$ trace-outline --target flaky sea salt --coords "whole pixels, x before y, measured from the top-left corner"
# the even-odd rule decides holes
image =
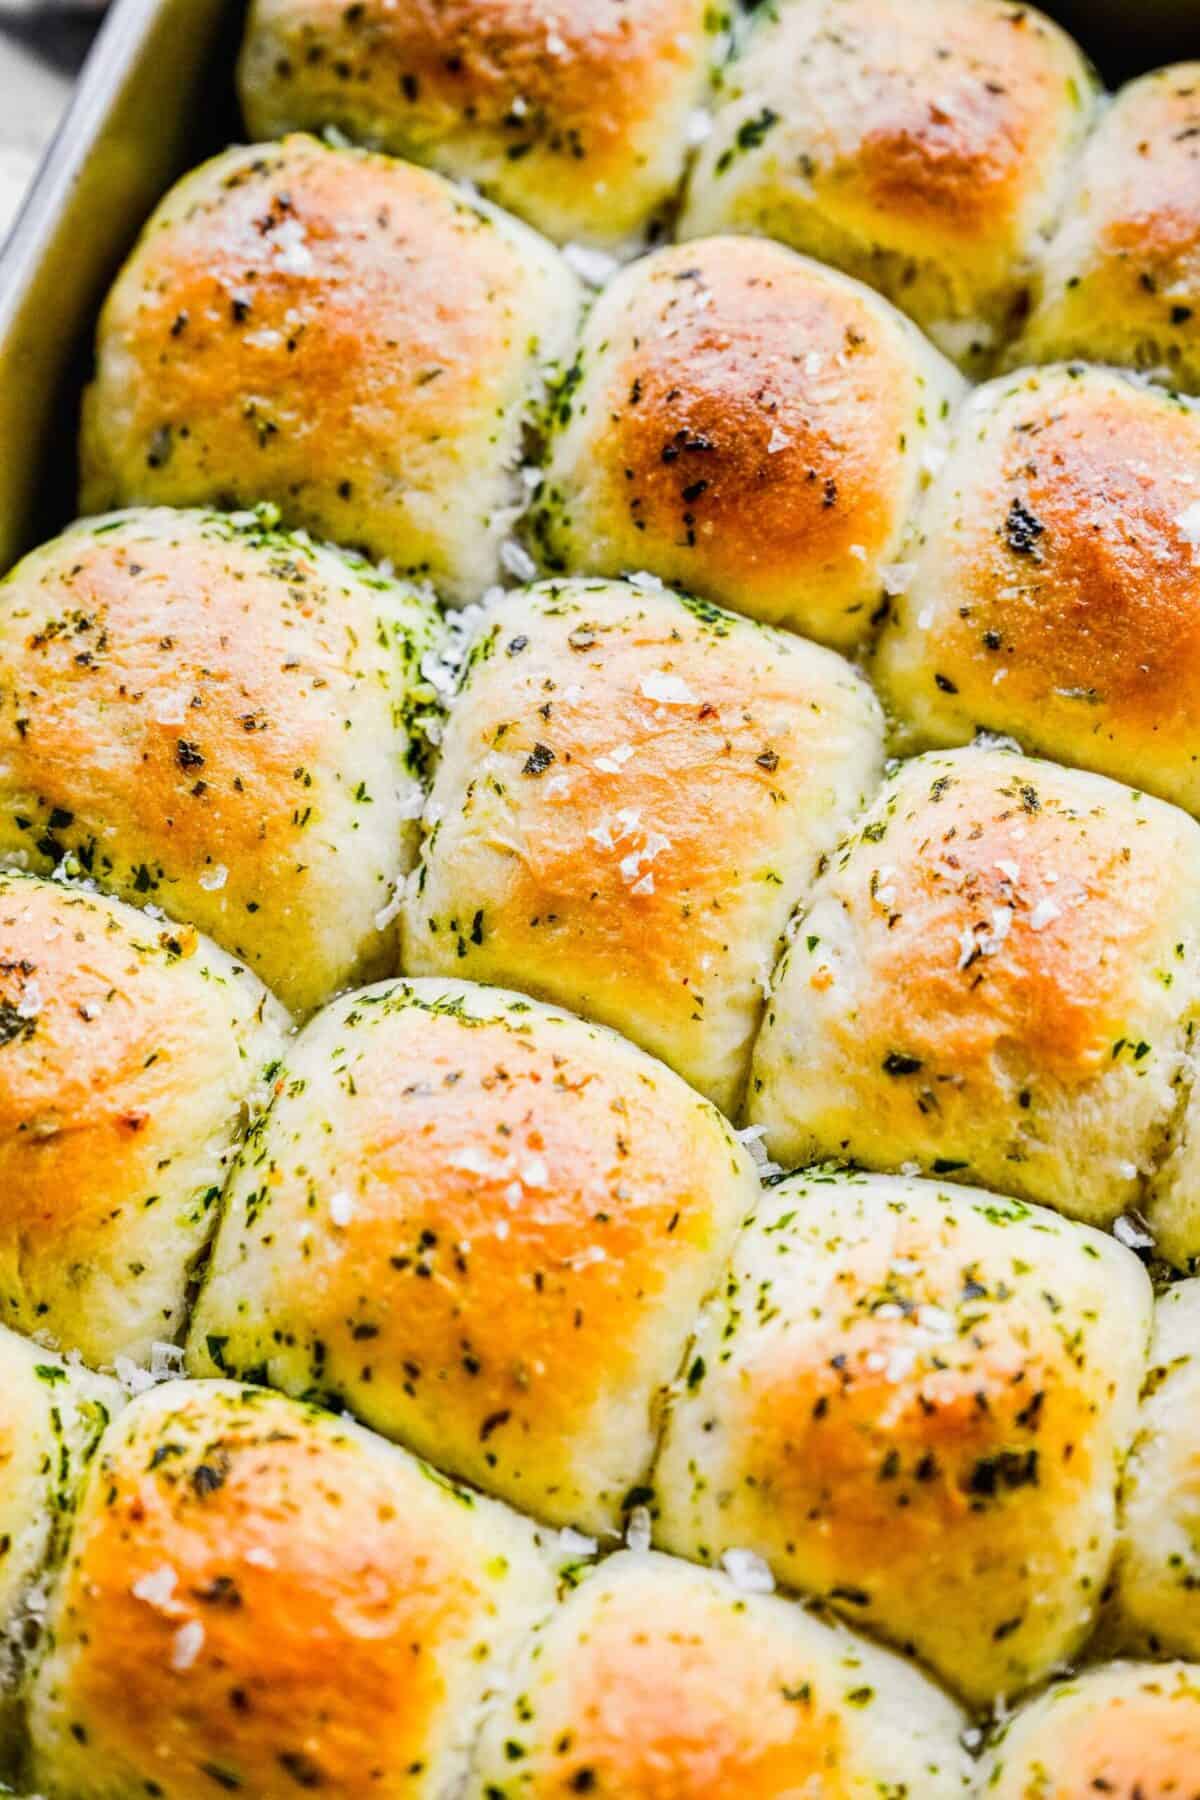
[[[633,1508],[629,1515],[625,1533],[625,1544],[630,1551],[643,1552],[650,1550],[652,1538],[652,1529],[650,1513],[647,1507],[641,1505]]]
[[[563,259],[588,287],[602,288],[621,266],[617,258],[602,250],[574,243],[568,243],[562,250]]]
[[[682,678],[676,675],[654,672],[644,677],[640,685],[640,690],[643,696],[658,703],[670,705],[696,704],[697,697]]]
[[[1030,929],[1039,933],[1056,920],[1062,916],[1062,908],[1053,898],[1045,897],[1038,901],[1029,917]]]
[[[724,1571],[739,1591],[752,1594],[771,1594],[775,1588],[774,1576],[766,1562],[757,1554],[747,1549],[732,1548],[724,1552],[721,1560]]]
[[[181,1626],[173,1638],[170,1656],[170,1666],[177,1672],[187,1671],[194,1665],[203,1648],[205,1640],[204,1626],[198,1621],[192,1620]]]
[[[1153,1237],[1141,1223],[1128,1215],[1121,1215],[1114,1221],[1112,1229],[1114,1237],[1129,1250],[1153,1249],[1155,1241]]]

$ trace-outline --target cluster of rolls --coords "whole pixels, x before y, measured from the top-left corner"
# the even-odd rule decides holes
[[[1200,411],[1180,390],[1200,389],[1200,64],[1160,71],[1103,102],[1079,48],[1037,11],[997,0],[775,0],[736,20],[702,0],[254,0],[240,72],[252,148],[234,148],[181,181],[157,210],[105,304],[82,422],[82,518],[0,583],[0,1775],[49,1800],[284,1800],[307,1788],[340,1800],[964,1800],[1191,1800],[1200,1768]]]

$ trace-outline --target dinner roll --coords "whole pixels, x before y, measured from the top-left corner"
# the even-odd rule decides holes
[[[1143,1392],[1138,1431],[1124,1485],[1122,1535],[1116,1586],[1119,1642],[1126,1648],[1200,1658],[1200,1492],[1195,1481],[1200,1455],[1200,1281],[1190,1279],[1163,1292],[1157,1302],[1149,1371]]]
[[[1092,118],[1095,91],[1088,66],[1074,42],[1035,9],[1003,0],[924,0],[898,14],[895,0],[783,0],[759,12],[740,60],[728,70],[714,130],[695,163],[681,229],[687,238],[729,228],[773,236],[870,282],[924,326],[945,351],[973,372],[986,365],[1025,302],[1034,257],[1057,214],[1071,164]]]
[[[715,238],[662,251],[635,264],[607,288],[588,319],[578,357],[555,409],[557,438],[531,525],[549,567],[607,575],[642,569],[761,619],[792,626],[840,647],[863,638],[893,575],[928,460],[940,452],[949,413],[963,386],[955,371],[906,319],[869,290],[778,245],[752,239]]]
[[[1121,778],[1196,811],[1200,804],[1200,410],[1110,371],[1074,365],[1003,379],[979,391],[959,416],[952,450],[920,516],[919,549],[907,570],[881,643],[877,674],[914,748],[968,743],[976,727],[1012,734],[1033,750]]]
[[[390,559],[400,572],[431,577],[453,598],[474,598],[497,574],[499,547],[522,487],[516,476],[525,410],[540,390],[539,368],[563,353],[573,336],[578,284],[558,255],[530,230],[417,167],[293,136],[279,144],[234,148],[185,177],[162,201],[106,301],[98,333],[96,375],[85,397],[81,451],[83,511],[146,501],[177,505],[278,503],[286,523]]]
[[[1039,299],[1013,357],[1022,361],[1044,361],[1076,356],[1138,368],[1173,386],[1200,393],[1200,61],[1157,70],[1123,89],[1092,135],[1041,271]]]
[[[321,1789],[344,1800],[457,1794],[480,1703],[519,1636],[553,1601],[552,1569],[527,1521],[465,1490],[351,1425],[263,1390],[218,1383],[171,1383],[133,1403],[107,1437],[85,1495],[51,1616],[52,1646],[37,1675],[30,1706],[34,1778],[47,1800],[109,1800],[113,1795],[206,1800],[220,1790],[243,1792],[257,1800],[292,1800],[298,1789]]]
[[[724,14],[705,0],[469,0],[358,0],[254,0],[238,74],[243,110],[252,135],[266,138],[294,129],[334,125],[352,137],[466,179],[552,237],[620,247],[635,239],[671,197],[683,172],[691,111],[707,92],[711,38]]]
[[[0,1325],[0,1777],[11,1771],[19,1740],[18,1682],[27,1653],[35,1645],[46,1600],[39,1579],[60,1554],[86,1464],[110,1418],[118,1412],[124,1397],[118,1384],[66,1363],[57,1355]]]
[[[99,1366],[121,1356],[147,1362],[155,1341],[172,1339],[182,1324],[190,1273],[206,1242],[240,1119],[271,1059],[278,1055],[286,1016],[253,976],[189,927],[165,924],[115,900],[17,873],[0,871],[0,1318],[21,1331],[45,1334]]]
[[[503,597],[474,648],[462,691],[449,720],[427,816],[434,821],[405,909],[405,969],[513,986],[616,1027],[674,1068],[729,1113],[738,1103],[769,976],[791,908],[880,769],[881,723],[877,702],[862,678],[832,653],[674,595],[648,579],[636,585],[560,581]]]
[[[739,1588],[724,1577],[652,1554],[620,1553],[589,1575],[530,1643],[514,1672],[508,1702],[489,1717],[468,1800],[556,1800],[585,1792],[601,1800],[798,1800],[809,1795],[848,1800],[887,1795],[950,1800],[965,1793],[969,1766],[957,1739],[965,1721],[945,1695],[905,1662],[781,1600],[764,1597],[756,1580]]]
[[[247,517],[159,509],[85,521],[25,559],[0,586],[0,852],[46,874],[62,860],[133,901],[148,900],[205,931],[259,974],[292,1009],[306,1013],[336,989],[395,968],[395,933],[386,916],[395,887],[415,856],[422,752],[420,705],[436,697],[419,670],[434,641],[436,613],[428,601],[361,562]]]
[[[1053,1687],[1013,1719],[986,1760],[978,1791],[989,1800],[1147,1800],[1194,1800],[1200,1773],[1200,1669],[1184,1663],[1150,1664],[1120,1663],[1092,1670]]]
[[[1138,1259],[1111,1238],[1019,1202],[908,1178],[819,1172],[786,1179],[770,1191],[740,1238],[726,1283],[705,1309],[655,1475],[659,1539],[666,1548],[708,1563],[750,1549],[788,1586],[814,1595],[928,1664],[971,1702],[984,1705],[1028,1687],[1077,1650],[1088,1636],[1114,1551],[1117,1475],[1133,1432],[1151,1322],[1151,1287]]]
[[[624,1499],[649,1473],[662,1397],[677,1373],[699,1306],[721,1271],[738,1227],[758,1198],[755,1168],[723,1118],[668,1070],[603,1029],[499,991],[423,981],[372,988],[336,1003],[308,1028],[285,1062],[270,1111],[248,1140],[232,1180],[212,1266],[190,1334],[192,1369],[250,1375],[297,1395],[322,1394],[451,1471],[556,1523],[601,1531],[618,1526]]]
[[[977,1183],[1101,1224],[1142,1202],[1165,1150],[1191,1072],[1187,1050],[1197,998],[1200,829],[1184,813],[1104,779],[991,748],[921,757],[901,766],[828,866],[779,970],[756,1050],[749,1105],[775,1160],[792,1166],[832,1156],[878,1168],[912,1167]]]

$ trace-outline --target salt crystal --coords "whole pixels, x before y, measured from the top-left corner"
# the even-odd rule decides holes
[[[311,273],[315,265],[313,255],[307,244],[303,226],[298,219],[290,218],[277,228],[272,239],[277,266],[288,273],[302,275]]]
[[[201,873],[198,879],[200,887],[206,891],[213,892],[219,891],[225,887],[228,875],[228,871],[224,864],[215,864]]]
[[[635,1552],[644,1553],[650,1549],[652,1538],[651,1518],[648,1508],[643,1505],[634,1507],[630,1512],[625,1531],[625,1544],[628,1549]]]
[[[1138,1221],[1128,1215],[1122,1215],[1115,1220],[1112,1228],[1114,1237],[1129,1250],[1153,1249],[1155,1240]]]
[[[915,563],[909,561],[887,564],[880,571],[884,592],[891,597],[905,594],[914,576],[916,567]],[[925,630],[932,621],[932,610],[928,608],[928,617],[923,612],[920,627]]]
[[[648,699],[664,704],[696,704],[697,697],[680,676],[655,672],[643,678],[640,687],[641,693]]]
[[[536,563],[525,548],[515,540],[509,539],[501,544],[499,554],[501,563],[506,572],[518,581],[527,583],[535,580],[538,572]]]
[[[194,1665],[203,1647],[205,1640],[205,1631],[203,1625],[198,1621],[193,1620],[186,1623],[176,1632],[172,1644],[170,1659],[171,1668],[178,1672],[184,1672]]]
[[[1030,928],[1036,932],[1042,931],[1050,924],[1062,916],[1062,907],[1051,898],[1045,897],[1038,902],[1029,917]]]
[[[619,260],[608,252],[588,246],[568,242],[561,251],[563,259],[587,286],[598,289],[604,287],[621,266]]]
[[[330,1197],[329,1206],[331,1220],[336,1228],[343,1229],[349,1225],[354,1215],[354,1204],[350,1195],[344,1191],[337,1191]]]
[[[169,1610],[174,1603],[173,1598],[177,1582],[177,1573],[171,1565],[164,1564],[133,1582],[130,1591],[134,1597],[159,1610]]]
[[[722,1559],[722,1567],[736,1588],[741,1592],[753,1594],[771,1594],[775,1588],[774,1576],[766,1562],[757,1554],[747,1549],[732,1548],[724,1552]]]

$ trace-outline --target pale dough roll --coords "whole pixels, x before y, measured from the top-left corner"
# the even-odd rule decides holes
[[[111,291],[99,321],[95,378],[85,394],[81,451],[82,509],[91,513],[130,503],[278,505],[285,523],[390,560],[401,574],[432,578],[453,599],[473,599],[497,576],[499,549],[522,489],[517,477],[524,420],[541,393],[542,374],[573,341],[579,284],[555,251],[532,231],[424,169],[296,135],[276,144],[234,148],[190,173],[161,202]]]
[[[552,238],[622,249],[635,243],[670,201],[682,175],[693,111],[707,94],[710,56],[724,15],[706,0],[408,0],[401,6],[377,0],[254,0],[238,70],[243,110],[252,136],[273,137],[298,128],[338,127],[351,137],[470,181]]]
[[[720,1276],[736,1230],[759,1196],[753,1164],[723,1119],[669,1070],[607,1031],[509,993],[457,983],[416,982],[365,989],[325,1010],[287,1055],[269,1112],[247,1142],[231,1181],[213,1260],[191,1331],[192,1370],[250,1375],[298,1395],[321,1394],[454,1473],[557,1524],[617,1530],[627,1495],[647,1478],[665,1395],[675,1378],[701,1301]]]
[[[694,164],[681,230],[687,238],[730,229],[770,235],[865,280],[904,308],[968,371],[985,369],[1019,318],[1044,238],[1055,223],[1069,175],[1093,115],[1096,88],[1086,60],[1070,38],[1035,9],[998,0],[921,0],[898,14],[894,0],[785,0],[759,10],[740,58],[726,72],[714,131]]]
[[[588,1576],[532,1641],[512,1674],[507,1701],[489,1720],[466,1800],[564,1800],[587,1793],[599,1800],[809,1800],[875,1800],[875,1796],[911,1794],[925,1800],[962,1800],[969,1782],[969,1762],[958,1740],[965,1719],[945,1694],[901,1659],[776,1597],[654,1554],[625,1552]]]
[[[878,705],[862,677],[832,653],[663,590],[647,578],[636,584],[566,581],[506,595],[485,619],[448,725],[432,790],[421,867],[409,887],[404,923],[404,969],[515,987],[612,1026],[666,1062],[729,1113],[738,1105],[765,991],[790,911],[880,770],[882,732]]]
[[[530,1524],[492,1502],[455,1489],[441,1476],[346,1422],[265,1391],[224,1383],[192,1382],[165,1385],[131,1405],[103,1443],[74,1528],[69,1557],[52,1605],[50,1642],[30,1699],[34,1782],[48,1800],[113,1800],[114,1795],[206,1800],[223,1789],[263,1800],[293,1800],[298,1790],[319,1789],[348,1800],[424,1800],[459,1791],[480,1708],[522,1636],[554,1602],[553,1563]]]
[[[826,867],[779,968],[755,1054],[748,1105],[776,1160],[790,1167],[832,1156],[887,1171],[911,1167],[990,1187],[1101,1225],[1150,1202],[1173,1144],[1192,1081],[1191,1045],[1200,963],[1195,894],[1200,876],[1200,829],[1185,813],[1108,780],[1000,750],[983,748],[923,756],[900,766]]]
[[[1100,120],[1072,183],[1058,230],[1044,256],[1037,304],[1011,356],[1013,361],[1049,361],[1075,356],[1136,368],[1172,387],[1200,393],[1200,61],[1159,69],[1124,87]]]
[[[740,1238],[727,1280],[705,1309],[653,1480],[659,1542],[666,1548],[714,1565],[747,1549],[764,1559],[779,1579],[920,1659],[973,1705],[987,1705],[1027,1689],[1081,1649],[1091,1632],[1115,1547],[1117,1482],[1132,1435],[1151,1322],[1151,1287],[1136,1257],[1113,1240],[1036,1208],[962,1188],[891,1176],[820,1173],[789,1178],[770,1190]]]
[[[436,641],[436,610],[428,599],[363,563],[251,517],[151,509],[82,522],[27,557],[0,585],[0,853],[43,875],[62,863],[137,904],[153,904],[204,931],[249,966],[296,1012],[307,1013],[338,989],[393,972],[397,956],[393,896],[415,855],[426,741],[419,727],[437,699],[420,672]]]
[[[240,1127],[282,1045],[288,1018],[255,977],[188,926],[177,926],[86,891],[13,873],[0,873],[0,1284],[0,1319],[23,1332],[38,1331],[99,1367],[121,1356],[147,1362],[157,1341],[171,1341],[182,1327],[191,1276],[215,1223],[216,1208]]]
[[[964,387],[955,370],[904,317],[867,288],[778,246],[753,239],[712,238],[662,251],[635,264],[607,287],[589,316],[575,364],[552,410],[554,445],[529,528],[547,567],[606,576],[646,569],[670,583],[766,621],[787,625],[841,648],[862,642],[896,579],[918,494],[944,450],[949,416]]]

